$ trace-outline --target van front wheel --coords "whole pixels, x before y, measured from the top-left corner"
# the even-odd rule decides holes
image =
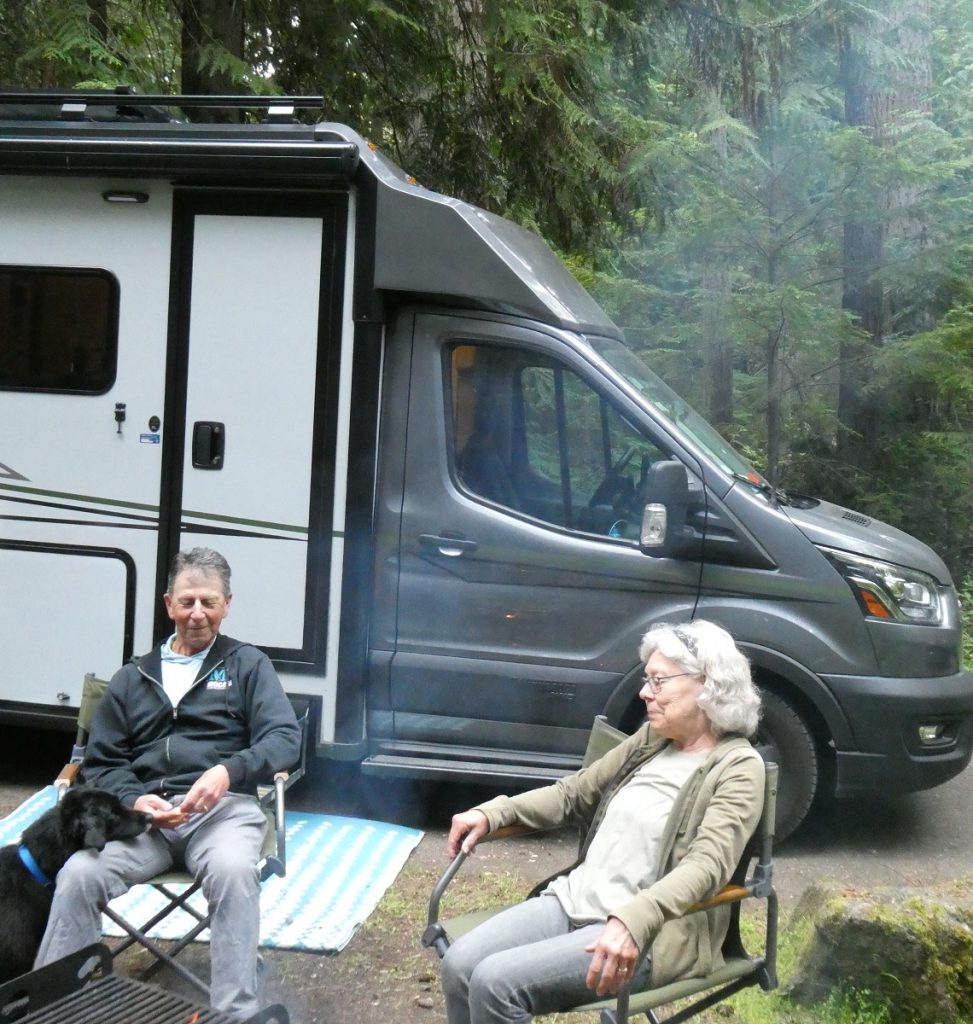
[[[814,739],[807,725],[788,703],[773,693],[765,690],[761,692],[762,702],[761,716],[754,744],[766,761],[777,762],[780,772],[776,818],[776,837],[778,842],[789,835],[801,824],[811,807],[818,785],[820,770],[818,754]]]

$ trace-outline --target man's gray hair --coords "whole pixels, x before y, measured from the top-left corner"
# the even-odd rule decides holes
[[[760,695],[752,680],[749,662],[726,630],[709,621],[697,620],[690,623],[677,625],[664,623],[653,626],[643,637],[639,651],[640,658],[644,663],[657,651],[674,661],[687,672],[704,677],[704,683],[696,702],[718,735],[741,735],[749,738],[756,731],[760,712]]]
[[[225,558],[218,552],[212,549],[203,547],[196,547],[186,552],[178,552],[172,562],[167,581],[167,592],[171,595],[176,577],[184,571],[192,570],[207,576],[214,576],[220,579],[225,597],[231,597],[231,569]]]

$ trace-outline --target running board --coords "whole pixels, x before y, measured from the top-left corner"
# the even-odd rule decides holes
[[[517,783],[529,786],[553,782],[574,770],[570,764],[526,765],[444,757],[383,753],[370,756],[360,763],[363,774],[382,776],[400,776],[413,778],[463,782],[487,785],[506,785]]]

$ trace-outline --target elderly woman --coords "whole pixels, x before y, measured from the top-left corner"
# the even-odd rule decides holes
[[[757,727],[759,700],[746,660],[725,630],[706,621],[683,625],[657,625],[645,634],[638,653],[646,668],[640,695],[646,706],[648,723],[594,764],[551,785],[512,797],[499,797],[453,817],[448,843],[449,855],[471,850],[487,832],[516,823],[543,829],[579,822],[589,827],[578,865],[551,882],[539,896],[502,912],[458,940],[445,954],[443,980],[449,1024],[497,1024],[524,1021],[611,993],[634,974],[633,988],[707,973],[719,966],[729,913],[726,907],[681,917],[693,903],[717,892],[729,880],[759,819],[763,804],[764,764],[747,739]]]

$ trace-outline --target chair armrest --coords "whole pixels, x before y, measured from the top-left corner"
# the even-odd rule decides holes
[[[514,825],[504,826],[486,834],[480,838],[479,843],[493,841],[498,839],[511,838],[533,834],[537,834],[540,830],[525,825],[515,824]]]
[[[687,908],[683,916],[705,911],[719,906],[741,901],[755,894],[747,886],[728,884],[713,896],[697,902]],[[612,1019],[620,1024],[627,1024],[629,1017],[629,1006],[635,977],[631,977],[620,985],[616,994],[616,1009]],[[648,952],[649,947],[640,950],[636,961],[640,961]]]
[[[427,912],[427,926],[422,936],[421,942],[424,947],[434,947],[441,958],[449,944],[445,932],[439,921],[440,903],[447,888],[469,855],[460,850],[450,863],[432,891]],[[525,825],[516,824],[508,826],[504,826],[488,833],[481,837],[477,844],[506,838],[511,838],[538,833],[537,829]]]
[[[71,762],[64,765],[54,780],[53,784],[57,790],[57,798],[60,799],[66,789],[74,784],[80,771],[81,764],[77,762]]]
[[[686,915],[707,910],[730,903],[739,902],[753,895],[751,889],[745,886],[737,885],[727,885],[713,896],[695,903],[686,910]]]
[[[452,860],[432,891],[427,912],[427,925],[421,939],[423,947],[435,947],[441,958],[444,954],[449,942],[439,921],[441,900],[450,884],[466,860],[468,855],[461,850]],[[726,886],[713,896],[693,904],[686,910],[685,915],[701,912],[749,898],[755,894],[746,885],[731,885]],[[483,836],[479,842],[531,834],[538,831],[522,825],[513,825],[500,828]]]

